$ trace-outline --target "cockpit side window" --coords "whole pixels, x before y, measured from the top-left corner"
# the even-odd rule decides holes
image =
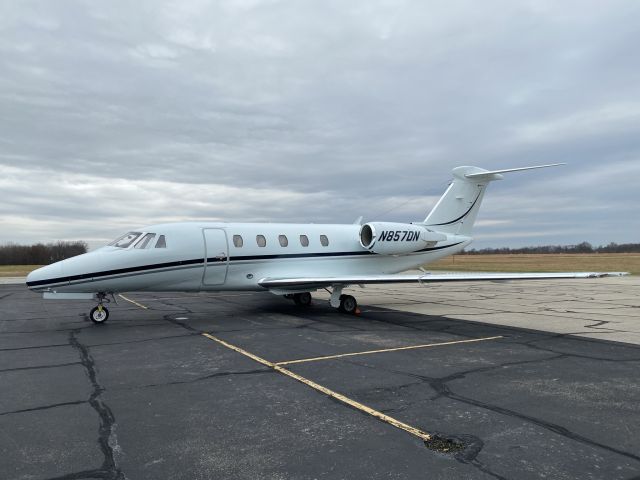
[[[157,235],[154,233],[146,233],[142,238],[135,246],[134,248],[137,249],[144,249],[151,245],[150,244],[151,240]]]
[[[127,248],[132,245],[135,240],[143,234],[140,232],[128,232],[128,233],[118,238],[112,242],[107,245],[112,246],[119,248]]]
[[[157,242],[156,243],[155,248],[167,248],[166,242],[165,235],[160,235]]]

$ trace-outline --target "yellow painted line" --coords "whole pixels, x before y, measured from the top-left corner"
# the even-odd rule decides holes
[[[308,379],[278,365],[273,365],[275,370],[296,380],[306,385],[346,404],[364,412],[374,417],[395,427],[403,430],[426,441],[431,440],[432,436],[428,433],[421,430],[382,413],[343,395],[320,385]]]
[[[208,333],[202,333],[202,335],[228,348],[244,355],[252,359],[257,362],[272,368],[276,365],[241,348],[231,344]]]
[[[382,413],[341,394],[316,383],[281,366],[257,356],[241,348],[231,344],[212,335],[204,332],[202,335],[228,348],[244,355],[252,359],[257,362],[269,367],[280,373],[296,380],[326,395],[372,416],[386,423],[411,434],[423,440],[428,441],[432,439],[432,435],[424,431],[414,427]]]
[[[493,336],[480,338],[446,342],[410,346],[398,347],[394,348],[373,350],[358,352],[332,355],[293,360],[274,363],[278,366],[309,362],[326,360],[346,357],[372,354],[398,351],[443,346],[459,344],[470,343],[492,340],[503,338],[503,336]]]
[[[150,308],[137,302],[121,294],[118,294],[118,296],[124,300],[129,302],[143,309],[147,309]]]

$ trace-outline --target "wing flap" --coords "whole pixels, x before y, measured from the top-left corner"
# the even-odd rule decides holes
[[[429,274],[417,274],[405,275],[401,274],[385,275],[352,275],[325,277],[306,277],[276,278],[269,277],[259,280],[258,284],[266,289],[299,288],[309,287],[314,288],[320,288],[333,285],[413,283],[428,283],[478,281],[536,280],[553,279],[599,278],[603,277],[628,275],[628,272],[560,272],[558,273],[481,273]]]

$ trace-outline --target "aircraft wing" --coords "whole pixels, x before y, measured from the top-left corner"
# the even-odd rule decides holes
[[[328,287],[334,285],[355,285],[378,284],[407,283],[428,283],[451,282],[480,281],[536,280],[553,279],[596,278],[627,275],[627,272],[561,272],[559,273],[459,273],[437,274],[428,273],[422,274],[357,275],[351,275],[324,277],[293,277],[287,278],[269,277],[261,279],[257,284],[268,289],[296,289]]]

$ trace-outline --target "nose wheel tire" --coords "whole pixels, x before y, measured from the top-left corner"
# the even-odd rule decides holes
[[[341,295],[340,300],[340,305],[339,309],[344,312],[350,314],[356,314],[358,309],[358,305],[356,300],[353,296],[349,295]]]
[[[109,316],[109,313],[107,308],[101,305],[94,307],[90,312],[90,318],[94,323],[99,324],[105,323]]]

